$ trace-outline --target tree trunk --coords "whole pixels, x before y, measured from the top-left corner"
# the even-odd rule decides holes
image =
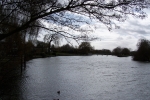
[[[51,45],[52,39],[51,41],[50,39],[48,46],[48,52],[50,55]]]

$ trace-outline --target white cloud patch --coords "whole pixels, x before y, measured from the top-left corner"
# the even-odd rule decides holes
[[[136,44],[138,43],[139,39],[143,38],[146,39],[150,40],[150,11],[146,10],[148,17],[144,19],[139,19],[134,17],[130,17],[124,22],[117,22],[116,24],[120,26],[120,29],[113,29],[112,31],[108,31],[107,27],[106,27],[103,25],[99,23],[95,23],[95,25],[100,26],[99,28],[94,31],[96,32],[92,34],[94,34],[101,38],[101,41],[93,41],[92,44],[96,49],[105,49],[103,48],[113,50],[114,48],[118,46],[123,47],[131,48],[131,50],[136,50],[137,48]]]
[[[94,30],[94,32],[91,32],[92,35],[96,37],[99,37],[100,39],[96,41],[92,41],[91,43],[95,48],[96,49],[108,49],[112,50],[117,47],[119,46],[122,47],[131,48],[131,50],[135,50],[137,49],[136,45],[139,40],[139,39],[143,38],[148,39],[150,40],[150,9],[146,10],[148,17],[144,19],[139,19],[134,17],[130,17],[124,22],[116,22],[116,24],[120,26],[120,29],[114,29],[110,31],[108,31],[108,28],[103,24],[97,21],[92,22],[92,26],[90,27],[87,25],[82,23],[80,26],[82,28],[90,29],[90,28]],[[88,21],[88,19],[90,23],[90,20],[86,17],[83,19],[86,21]],[[74,32],[73,34],[79,34],[78,32]],[[47,27],[49,26],[47,25],[49,24],[45,23]],[[69,32],[72,33],[72,31]],[[67,42],[63,43],[66,44],[66,43]]]

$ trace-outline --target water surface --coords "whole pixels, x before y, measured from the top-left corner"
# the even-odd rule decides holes
[[[15,92],[20,100],[51,100],[55,99],[64,100],[150,100],[150,63],[144,63],[132,61],[131,57],[126,57],[120,58],[113,56],[60,56],[62,57],[41,58],[32,60],[27,63],[27,67],[28,66],[19,82],[19,89]],[[57,94],[57,91],[60,91],[60,95]]]

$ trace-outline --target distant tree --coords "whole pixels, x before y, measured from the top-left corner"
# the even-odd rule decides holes
[[[93,48],[89,42],[82,42],[79,46],[79,50],[80,50],[82,54],[86,54],[90,53],[91,50],[92,52]]]
[[[39,48],[38,53],[46,53],[47,51],[47,43],[45,43],[41,41],[37,41],[36,49],[37,48],[38,50]]]
[[[52,34],[46,34],[44,37],[44,42],[48,43],[48,54],[50,54],[51,46],[52,41],[55,45],[59,45],[61,38],[62,37],[58,34],[54,34],[56,33]]]
[[[42,41],[37,41],[36,46],[38,48],[44,48],[48,45]]]
[[[24,47],[25,51],[26,59],[28,60],[32,58],[34,53],[33,50],[34,52],[34,47],[35,47],[32,42],[33,41],[27,41],[25,44],[25,49]]]
[[[145,39],[141,39],[137,45],[138,48],[133,57],[133,60],[138,61],[150,61],[150,41]]]
[[[101,53],[104,55],[110,55],[111,53],[111,51],[107,49],[102,49]]]
[[[130,54],[130,50],[127,48],[123,48],[121,52],[122,55],[125,56],[129,56]]]
[[[114,48],[112,52],[114,56],[115,55],[117,56],[121,55],[122,48],[121,47],[117,47],[115,48]]]
[[[126,48],[117,47],[113,49],[112,54],[115,55],[119,57],[125,57],[130,55],[130,50],[127,48]]]
[[[61,50],[59,52],[65,53],[69,53],[74,55],[78,55],[80,51],[77,47],[72,46],[68,44],[66,44],[58,48]]]
[[[74,48],[68,44],[65,45],[64,44],[61,48],[60,46],[61,51],[67,53],[71,53],[72,52]]]

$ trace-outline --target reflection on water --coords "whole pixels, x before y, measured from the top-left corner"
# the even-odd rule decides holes
[[[67,56],[68,57],[63,57],[41,58],[32,60],[28,62],[28,66],[22,76],[15,78],[17,79],[12,79],[14,83],[10,85],[11,84],[4,84],[7,91],[3,92],[1,96],[5,100],[51,100],[55,99],[64,100],[150,100],[150,63],[145,63],[135,62],[131,60],[131,57],[124,58],[120,58],[112,56],[75,56],[71,57]],[[56,92],[60,90],[60,95]],[[8,83],[10,82],[5,82]]]

